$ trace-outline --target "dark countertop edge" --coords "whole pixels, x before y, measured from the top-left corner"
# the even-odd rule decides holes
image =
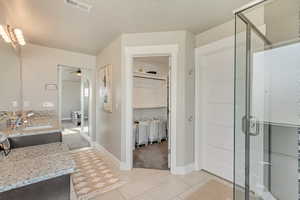
[[[15,189],[29,185],[40,182],[44,181],[61,176],[71,174],[75,172],[75,163],[73,160],[73,167],[69,168],[70,169],[65,169],[52,173],[51,173],[47,175],[42,176],[33,178],[25,181],[19,182],[16,183],[12,185],[8,185],[1,187],[0,188],[0,193]]]
[[[31,133],[23,133],[21,130],[20,132],[11,134],[6,137],[11,138],[17,137],[30,136],[37,135],[46,134],[60,132],[63,130],[61,129],[57,128],[59,129],[55,129],[47,130],[48,129],[42,130],[35,130]]]

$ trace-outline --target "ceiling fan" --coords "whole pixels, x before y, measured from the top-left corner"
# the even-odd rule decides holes
[[[74,75],[81,76],[82,74],[82,73],[81,69],[78,69],[78,70],[70,72],[72,74],[76,74]]]

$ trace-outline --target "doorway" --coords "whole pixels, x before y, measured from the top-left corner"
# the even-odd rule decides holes
[[[169,117],[170,110],[169,95],[170,94],[169,87],[170,83],[169,82],[169,56],[153,56],[149,57],[137,57],[133,58],[133,107],[133,168],[140,168],[156,169],[165,170],[169,170],[169,159],[168,150],[170,146]]]
[[[170,111],[168,115],[168,120],[169,134],[167,139],[169,148],[168,151],[168,162],[171,173],[178,173],[176,166],[176,109],[177,101],[176,103],[177,87],[177,71],[178,49],[178,45],[164,45],[162,46],[150,46],[128,47],[125,48],[125,72],[124,83],[125,87],[124,94],[125,99],[124,104],[124,110],[122,118],[124,119],[124,126],[123,141],[125,141],[125,157],[124,162],[121,163],[121,169],[126,170],[131,170],[133,167],[133,154],[134,146],[133,133],[134,129],[133,116],[133,108],[134,104],[133,95],[133,79],[134,73],[133,68],[134,59],[140,57],[165,56],[169,57],[169,65],[172,67],[169,67],[169,81],[172,82],[168,91],[170,92],[169,97],[169,105]]]
[[[62,132],[63,142],[67,144],[71,150],[78,149],[90,146],[89,115],[90,90],[90,86],[88,76],[88,70],[86,69],[68,66],[62,65],[58,65],[59,89],[59,118],[60,124],[62,128]]]

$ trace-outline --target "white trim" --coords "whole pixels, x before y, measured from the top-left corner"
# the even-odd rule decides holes
[[[93,143],[91,138],[84,133],[82,132],[80,132],[80,135],[86,139],[90,144],[92,146]]]
[[[190,173],[194,171],[195,171],[195,163],[193,163],[183,166],[179,166],[175,168],[173,173],[177,175],[185,175]]]
[[[177,90],[177,79],[178,57],[178,45],[161,45],[157,46],[143,46],[129,47],[125,47],[125,62],[124,77],[123,82],[125,87],[124,94],[125,99],[124,106],[124,111],[122,117],[124,120],[124,130],[122,134],[125,139],[125,160],[122,164],[123,169],[131,170],[133,165],[132,140],[132,131],[133,105],[132,101],[133,79],[133,68],[132,66],[134,57],[147,56],[153,56],[162,55],[171,56],[171,84],[172,82],[171,89],[171,131],[171,173],[175,173],[176,163],[177,163],[176,158],[176,110],[177,104],[176,100]]]
[[[111,159],[118,168],[122,167],[121,166],[121,161],[110,152],[105,148],[96,142],[94,142],[93,141],[92,146],[95,148],[101,152],[102,152],[110,157]]]
[[[199,171],[203,169],[202,162],[202,155],[200,158],[200,156],[202,152],[200,147],[202,146],[201,144],[202,138],[201,140],[202,133],[201,128],[200,121],[202,117],[201,116],[203,113],[199,111],[202,106],[202,96],[200,91],[199,93],[199,86],[202,85],[201,73],[200,66],[200,60],[198,57],[198,48],[196,48],[195,51],[195,124],[194,139],[195,137],[194,146],[194,150],[195,150],[194,154],[195,170]]]
[[[59,126],[62,127],[61,121],[65,119],[72,119],[70,118],[62,118],[62,70],[64,68],[79,68],[83,71],[84,71],[85,76],[84,77],[85,78],[89,81],[89,107],[88,125],[89,127],[89,136],[83,133],[82,127],[84,118],[84,116],[81,120],[81,129],[80,131],[81,135],[85,137],[90,143],[91,144],[93,136],[93,117],[92,113],[93,101],[93,89],[92,91],[93,85],[93,80],[88,78],[86,74],[89,70],[90,71],[94,72],[94,70],[92,69],[81,67],[70,66],[59,64],[57,65],[58,83],[58,106],[57,104],[58,110],[58,114]],[[81,104],[81,111],[83,111],[83,86],[83,76],[80,81],[81,83],[81,89],[80,87],[81,94],[80,98]]]
[[[266,2],[271,1],[273,0],[253,0],[248,3],[239,8],[233,10],[233,14],[235,14],[239,12],[247,9],[260,4]]]
[[[58,87],[58,98],[57,96],[58,100],[58,117],[59,125],[61,128],[62,123],[61,125],[62,117],[62,67],[61,69],[60,65],[57,65]]]
[[[129,168],[127,163],[125,162],[120,162],[120,170],[127,171],[131,170],[131,168]]]

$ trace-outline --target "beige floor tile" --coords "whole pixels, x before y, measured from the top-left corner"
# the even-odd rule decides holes
[[[121,172],[121,179],[127,181],[127,184],[122,187],[119,189],[122,194],[128,199],[141,195],[147,191],[158,185],[167,179],[167,177],[171,177],[172,175],[167,171],[158,170],[138,169],[133,169],[132,171],[128,172]]]
[[[150,196],[150,195],[146,193],[147,194],[143,194],[132,199],[129,200],[156,200],[154,199]]]
[[[201,185],[201,184],[192,188],[188,191],[180,195],[181,200],[196,200],[200,199],[211,200],[233,200],[232,195],[233,191],[231,187],[223,183],[219,180],[215,180],[213,179],[209,181],[208,182]]]
[[[174,198],[170,200],[183,200],[181,198],[177,197]]]
[[[109,192],[108,192],[101,195],[97,196],[96,197],[91,199],[92,200],[125,200],[125,199],[122,195],[118,190],[114,190]]]
[[[130,199],[140,195],[151,189],[157,185],[153,182],[149,181],[134,181],[136,182],[131,182],[125,185],[120,188],[119,189],[119,190],[126,199]]]
[[[187,190],[190,186],[175,177],[169,177],[163,182],[152,189],[145,194],[147,194],[152,198],[155,200],[168,200],[176,197],[180,194]]]
[[[191,186],[194,186],[200,184],[204,182],[206,182],[211,179],[213,178],[210,174],[206,173],[201,171],[202,172],[192,172],[186,175],[178,176],[182,181]]]
[[[200,183],[190,188],[179,195],[179,198],[184,200],[185,199],[189,196],[195,192],[207,182],[202,182],[204,183]]]
[[[167,176],[171,175],[169,171],[158,170],[144,169],[133,169],[133,170],[125,172],[124,171],[120,171],[120,176],[124,178],[126,180],[128,180],[132,182],[137,181],[149,179],[154,176],[154,177],[158,177]]]
[[[125,185],[117,189],[110,192],[105,193],[94,198],[91,200],[182,200],[190,194],[197,190],[200,186],[206,183],[210,180],[214,179],[221,180],[205,172],[193,172],[189,174],[180,176],[176,175],[171,175],[170,171],[162,170],[140,169],[134,169],[130,171],[119,171],[112,161],[110,161],[108,157],[104,158],[111,163],[114,171],[119,174],[121,179],[126,181]]]

